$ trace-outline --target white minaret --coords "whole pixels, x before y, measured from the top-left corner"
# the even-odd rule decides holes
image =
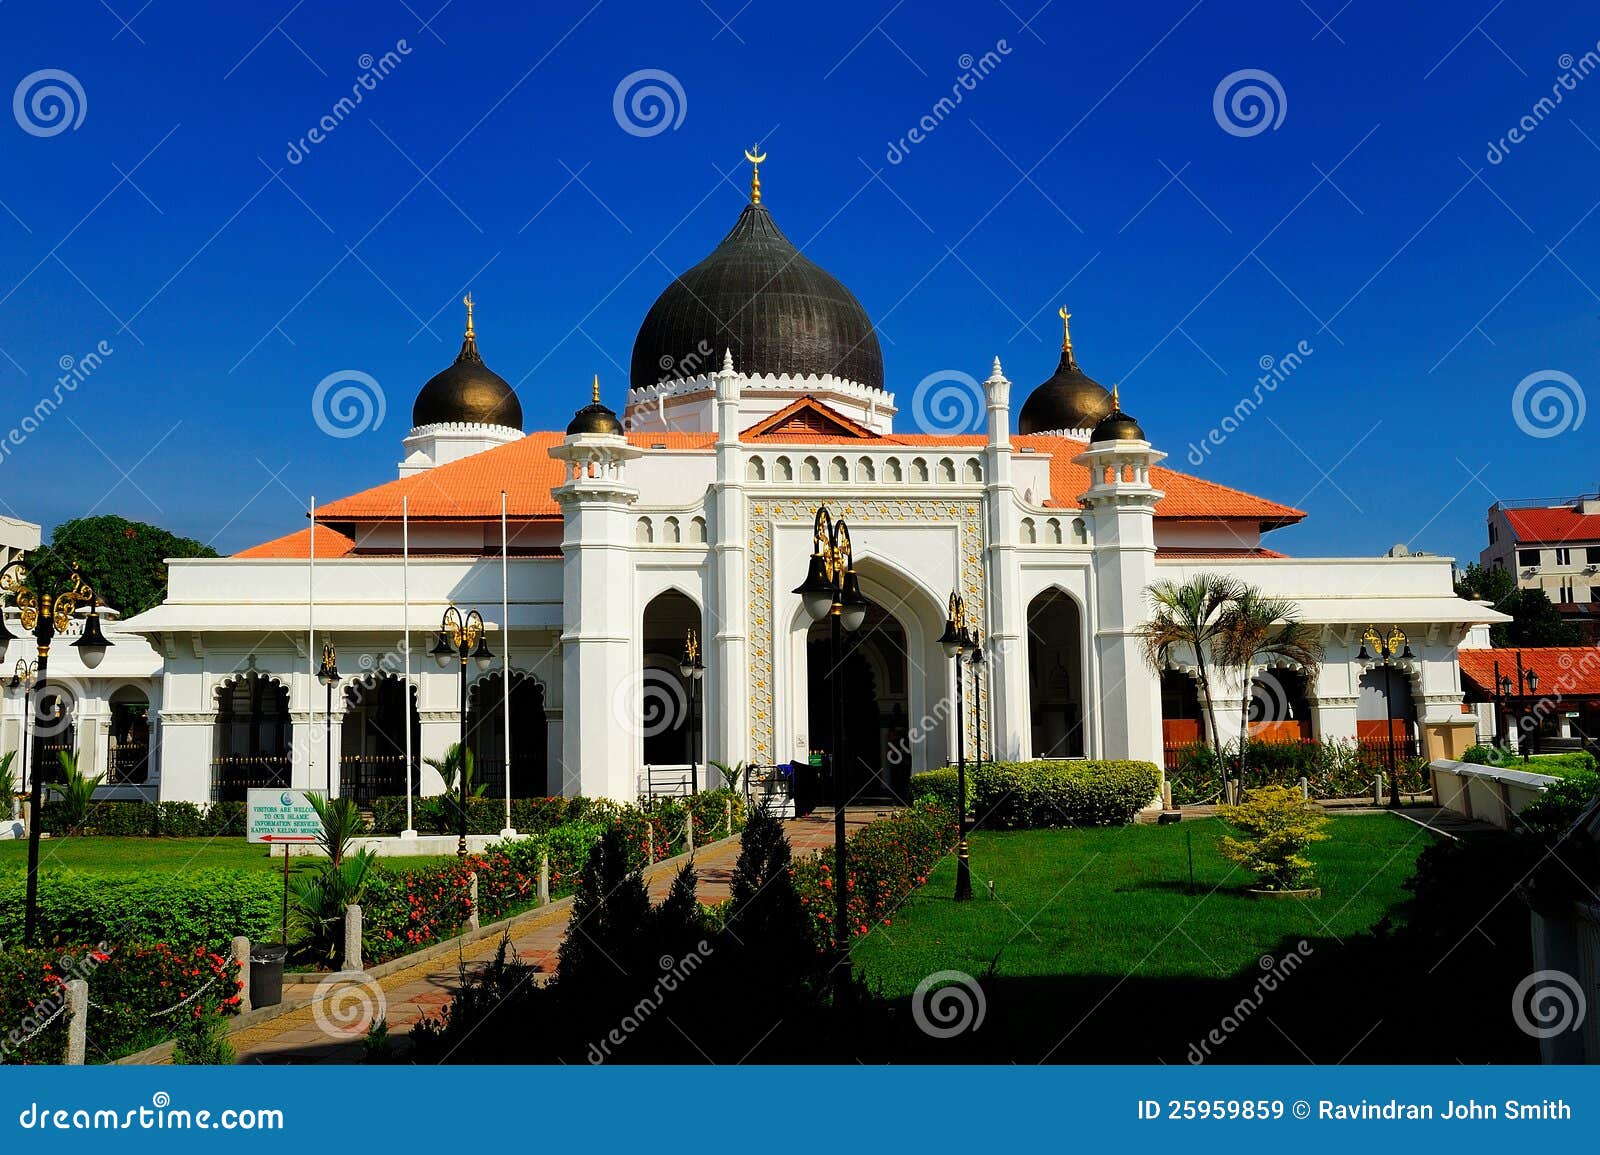
[[[628,443],[616,415],[600,402],[597,377],[591,404],[577,412],[562,443],[549,449],[550,456],[565,463],[565,480],[551,492],[563,511],[563,675],[562,792],[625,800],[636,798],[639,734],[628,723],[637,710],[630,688],[637,685],[640,669],[634,652],[633,625],[636,619],[633,592],[629,507],[637,500],[638,490],[627,482],[627,464],[644,452]]]
[[[1004,375],[997,355],[984,385],[988,425],[985,461],[988,555],[986,560],[989,651],[986,658],[991,697],[988,710],[995,759],[1023,760],[1031,756],[1029,726],[1010,724],[1026,717],[1028,689],[1026,609],[1021,592],[1017,536],[1018,504],[1012,473],[1009,402],[1011,383]]]
[[[1112,412],[1096,425],[1087,448],[1073,460],[1089,469],[1092,484],[1080,498],[1093,526],[1095,594],[1093,632],[1098,680],[1094,695],[1099,702],[1097,746],[1091,753],[1103,758],[1148,760],[1163,765],[1159,678],[1143,659],[1138,631],[1149,613],[1146,592],[1155,579],[1154,509],[1163,494],[1151,484],[1151,468],[1167,456],[1153,449],[1135,420],[1120,411],[1118,390],[1112,389]]]
[[[743,449],[740,442],[742,378],[735,370],[731,350],[725,350],[723,365],[715,379],[716,427],[716,474],[709,503],[711,554],[710,590],[706,605],[719,607],[715,620],[705,623],[708,644],[706,701],[708,708],[705,731],[709,738],[708,756],[731,765],[749,758],[748,636],[747,511]]]

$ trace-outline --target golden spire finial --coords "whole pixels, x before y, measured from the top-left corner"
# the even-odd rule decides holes
[[[598,374],[596,373],[593,378],[592,399],[592,403],[597,404],[600,402],[600,388],[598,380]]]
[[[1120,405],[1119,384],[1113,383],[1112,392],[1111,396],[1113,411],[1120,412]]]
[[[462,301],[466,308],[466,322],[465,337],[472,338],[475,334],[473,316],[474,301],[470,291],[463,297]]]
[[[744,155],[745,159],[752,164],[751,193],[751,203],[758,206],[761,202],[761,195],[759,175],[759,165],[767,159],[766,154],[759,151],[759,146],[752,146],[752,149],[745,150]]]
[[[1062,348],[1063,352],[1071,353],[1072,347],[1069,326],[1071,314],[1065,306],[1057,310],[1062,322]]]

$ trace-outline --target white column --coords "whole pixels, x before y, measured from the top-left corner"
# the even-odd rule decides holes
[[[997,356],[985,386],[988,442],[985,451],[985,509],[987,520],[988,555],[986,561],[989,653],[985,655],[991,696],[989,718],[992,730],[987,745],[997,760],[1019,760],[1031,757],[1031,725],[1028,713],[1027,610],[1020,587],[1020,554],[1017,547],[1017,497],[1012,475],[1009,398],[1010,386]]]
[[[1089,628],[1098,667],[1093,715],[1099,723],[1092,737],[1094,754],[1102,758],[1150,760],[1160,766],[1163,761],[1159,675],[1144,661],[1138,630],[1148,614],[1146,591],[1155,580],[1154,509],[1162,494],[1150,485],[1149,468],[1165,457],[1143,440],[1095,442],[1074,460],[1090,469],[1091,485],[1081,499],[1093,524],[1095,593]]]
[[[711,544],[711,572],[702,631],[707,643],[705,690],[706,757],[732,765],[749,757],[747,510],[743,453],[739,438],[741,378],[734,372],[731,351],[725,351],[723,367],[717,377],[716,394],[717,423],[716,470],[708,513],[708,534]]]

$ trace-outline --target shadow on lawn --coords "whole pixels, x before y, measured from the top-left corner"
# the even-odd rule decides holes
[[[1470,845],[1442,844],[1425,851],[1407,887],[1413,894],[1395,914],[1367,933],[1344,938],[1285,938],[1257,968],[1215,980],[1110,975],[1007,978],[1002,957],[993,975],[979,977],[985,1012],[979,1028],[943,1040],[919,1029],[910,997],[877,1003],[861,1037],[875,1040],[865,1061],[980,1063],[1452,1063],[1537,1063],[1537,1043],[1517,1028],[1512,1015],[1512,991],[1532,968],[1527,906],[1509,890],[1531,848],[1527,839],[1484,835]],[[1184,890],[1185,884],[1149,881],[1132,889]]]

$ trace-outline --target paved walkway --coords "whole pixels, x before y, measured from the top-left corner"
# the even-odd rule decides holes
[[[501,936],[495,935],[463,947],[459,952],[423,962],[377,979],[391,1036],[402,1037],[422,1016],[436,1014],[450,1001],[464,967],[481,966],[495,955]],[[312,1006],[306,1006],[261,1024],[236,1031],[230,1037],[240,1063],[347,1063],[360,1061],[364,1031],[347,1039],[325,1030]],[[571,913],[565,907],[539,914],[535,912],[513,928],[511,942],[518,956],[541,974],[552,975]],[[729,897],[732,873],[740,850],[737,838],[696,851],[695,864],[699,877],[697,893],[702,902],[717,902]],[[812,815],[784,823],[794,855],[799,859],[833,843],[833,811],[821,810]],[[370,984],[350,984],[342,1001],[338,989],[321,1002],[329,1018],[343,1006],[360,1009],[362,999],[369,1005],[378,998]],[[658,902],[667,892],[682,860],[667,860],[647,870],[646,879],[651,897]],[[889,812],[865,807],[847,809],[847,828],[851,833]],[[285,990],[288,998],[311,993],[303,986]]]

